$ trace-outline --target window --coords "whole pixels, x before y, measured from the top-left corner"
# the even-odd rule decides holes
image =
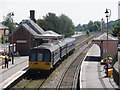
[[[43,54],[42,53],[38,53],[38,61],[42,61],[43,57]]]
[[[46,53],[44,53],[44,61],[50,61],[50,54]]]
[[[107,53],[107,49],[104,49],[103,52],[106,53]]]
[[[30,60],[31,61],[36,61],[36,54],[34,53],[32,53],[30,57],[31,57]]]

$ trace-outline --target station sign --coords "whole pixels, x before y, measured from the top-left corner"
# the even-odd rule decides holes
[[[18,40],[15,42],[20,43],[27,43],[27,41],[25,40]]]

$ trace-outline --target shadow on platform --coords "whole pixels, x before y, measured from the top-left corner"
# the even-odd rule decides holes
[[[98,56],[94,57],[96,56],[87,56],[85,60],[86,61],[93,61],[100,62],[101,61],[101,57],[96,57]]]

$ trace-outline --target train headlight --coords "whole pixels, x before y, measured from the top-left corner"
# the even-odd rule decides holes
[[[50,63],[48,62],[46,62],[45,65],[50,65]]]

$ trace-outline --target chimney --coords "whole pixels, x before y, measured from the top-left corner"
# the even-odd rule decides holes
[[[36,24],[35,15],[35,11],[34,10],[30,10],[30,19],[34,21]]]

